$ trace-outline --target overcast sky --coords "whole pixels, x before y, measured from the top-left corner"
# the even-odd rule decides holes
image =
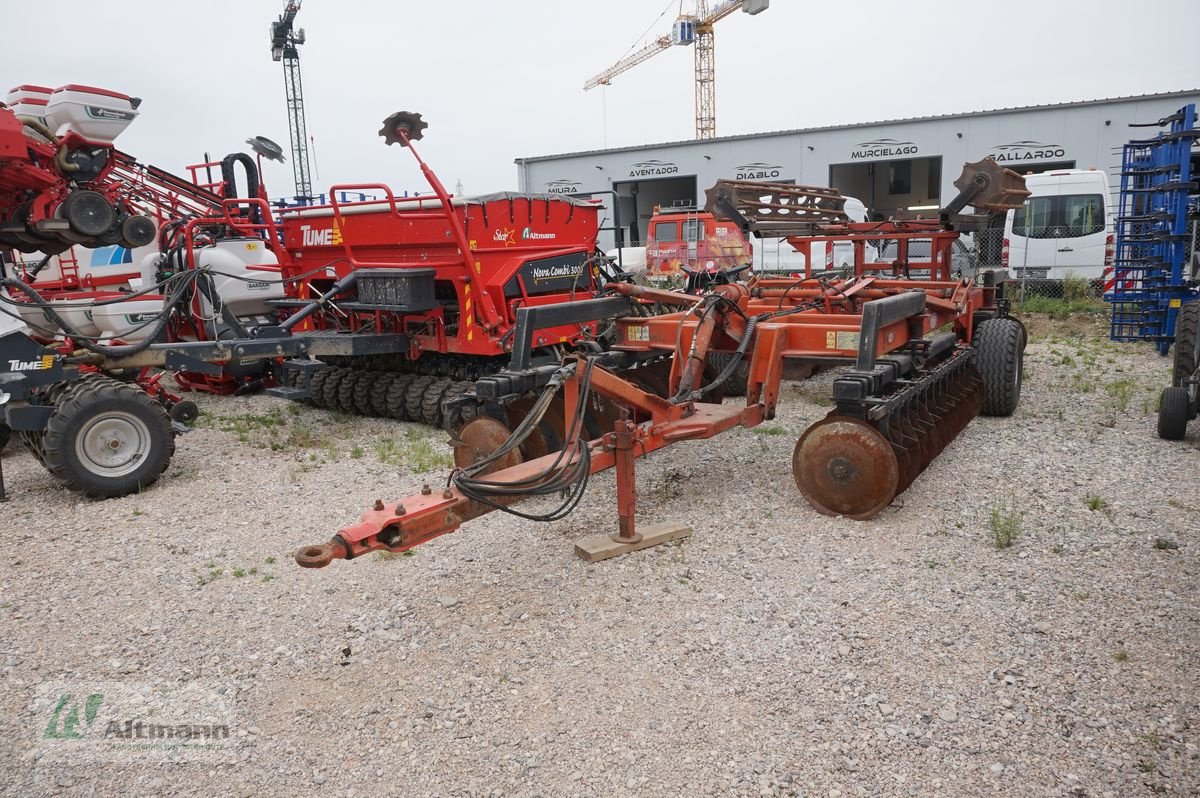
[[[693,136],[692,49],[675,47],[619,77],[609,87],[582,92],[583,81],[670,28],[680,0],[455,1],[305,0],[297,22],[307,30],[308,42],[301,50],[310,131],[316,139],[317,190],[334,182],[386,182],[401,190],[426,188],[403,150],[385,147],[376,133],[384,116],[396,110],[420,111],[431,125],[420,150],[452,191],[460,179],[467,193],[517,188],[515,157],[686,139]],[[1111,0],[1076,3],[1018,0],[997,3],[772,0],[770,9],[754,17],[737,13],[717,25],[717,131],[723,135],[1198,88],[1200,80],[1194,36],[1200,28],[1200,1],[1160,0],[1144,7],[1157,26],[1154,41],[1121,40],[1133,4]],[[178,172],[208,151],[216,155],[239,149],[247,136],[264,135],[289,147],[281,65],[270,60],[268,30],[284,0],[209,0],[202,2],[59,0],[51,5],[6,0],[0,67],[6,85],[85,83],[143,97],[142,113],[117,144],[144,161]],[[291,164],[268,169],[268,187],[274,196],[292,193]]]

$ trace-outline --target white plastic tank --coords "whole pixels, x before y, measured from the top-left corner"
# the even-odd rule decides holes
[[[8,92],[4,101],[16,116],[32,116],[44,122],[46,116],[48,102],[53,92],[51,88],[26,84],[15,87]],[[27,128],[26,133],[32,136],[32,132]]]
[[[146,339],[154,330],[157,318],[162,312],[165,299],[161,295],[149,294],[137,298],[112,304],[95,306],[91,312],[93,321],[105,342],[115,338],[124,343],[138,343]]]
[[[46,106],[47,126],[59,136],[69,131],[73,131],[88,140],[100,144],[110,144],[137,116],[140,99],[110,90],[76,84],[70,84],[54,89]]]
[[[197,266],[212,269],[215,289],[222,302],[239,318],[268,315],[273,311],[267,300],[283,298],[284,294],[279,272],[250,269],[249,266],[278,266],[278,258],[259,238],[234,238],[224,240],[196,251]],[[213,309],[206,299],[203,305],[206,315],[213,316]]]

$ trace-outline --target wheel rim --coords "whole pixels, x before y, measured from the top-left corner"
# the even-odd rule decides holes
[[[85,424],[76,439],[75,452],[80,464],[95,475],[113,478],[125,476],[135,471],[147,457],[151,444],[150,430],[142,420],[131,414],[123,412],[110,412],[92,419]]]

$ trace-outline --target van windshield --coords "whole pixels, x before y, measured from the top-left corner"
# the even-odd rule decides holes
[[[1102,232],[1105,228],[1103,196],[1099,194],[1074,194],[1036,197],[1031,197],[1023,208],[1014,211],[1013,234],[1036,239],[1078,237]]]

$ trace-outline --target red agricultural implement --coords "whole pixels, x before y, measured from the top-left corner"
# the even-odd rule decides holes
[[[388,117],[379,135],[410,150],[433,192],[428,197],[396,198],[385,184],[334,185],[330,195],[359,190],[383,195],[383,199],[284,210],[280,227],[286,255],[281,262],[289,296],[276,304],[291,310],[310,308],[287,323],[294,333],[392,334],[403,342],[401,349],[358,358],[326,358],[327,364],[292,360],[283,365],[293,373],[276,395],[310,400],[318,406],[443,426],[452,431],[481,411],[504,417],[504,409],[492,404],[482,406],[468,398],[477,379],[504,368],[509,353],[524,345],[535,362],[557,362],[573,350],[600,351],[612,334],[596,320],[565,313],[561,322],[552,321],[554,314],[576,302],[597,296],[613,275],[595,247],[602,208],[598,203],[556,195],[501,193],[475,197],[451,197],[413,146],[427,127],[419,114],[401,112]],[[528,342],[515,339],[517,315],[520,309],[546,311],[549,320]],[[314,309],[310,304],[315,297],[327,297]]]
[[[980,284],[972,280],[894,280],[866,273],[860,264],[853,276],[837,279],[753,279],[747,284],[720,285],[703,298],[625,283],[610,286],[613,296],[574,304],[579,318],[606,318],[616,329],[616,341],[607,352],[572,354],[556,363],[537,365],[516,345],[507,368],[476,382],[476,396],[521,411],[508,414],[511,426],[492,416],[476,417],[461,428],[455,442],[455,468],[444,487],[392,502],[378,501],[360,522],[340,530],[329,542],[300,549],[295,558],[304,567],[320,567],[377,550],[402,551],[459,528],[462,523],[497,509],[535,520],[560,519],[580,501],[591,473],[616,469],[618,529],[612,540],[633,549],[642,542],[635,526],[635,459],[681,441],[709,438],[734,427],[752,427],[774,416],[785,371],[795,378],[829,366],[846,366],[833,385],[834,410],[800,437],[793,453],[793,475],[801,494],[820,512],[860,519],[872,518],[904,491],[977,414],[1012,414],[1020,396],[1024,339],[1022,325],[1008,316],[999,275],[985,271]],[[997,213],[1023,197],[1020,176],[987,162],[966,165],[962,194],[944,210],[943,225],[957,230],[986,223],[987,213],[961,214],[966,204]],[[517,313],[517,343],[531,341],[550,320],[563,321],[556,308],[523,308]],[[745,230],[755,229],[756,202],[727,197],[712,208],[719,218],[740,220]],[[747,374],[745,402],[722,402],[721,385],[744,360]],[[685,311],[646,317],[637,311],[645,302],[691,306]],[[669,364],[665,379],[638,378],[642,364]],[[518,501],[559,497],[551,508],[516,509]],[[805,219],[809,234],[828,219]],[[713,355],[723,356],[720,373],[712,374]]]

